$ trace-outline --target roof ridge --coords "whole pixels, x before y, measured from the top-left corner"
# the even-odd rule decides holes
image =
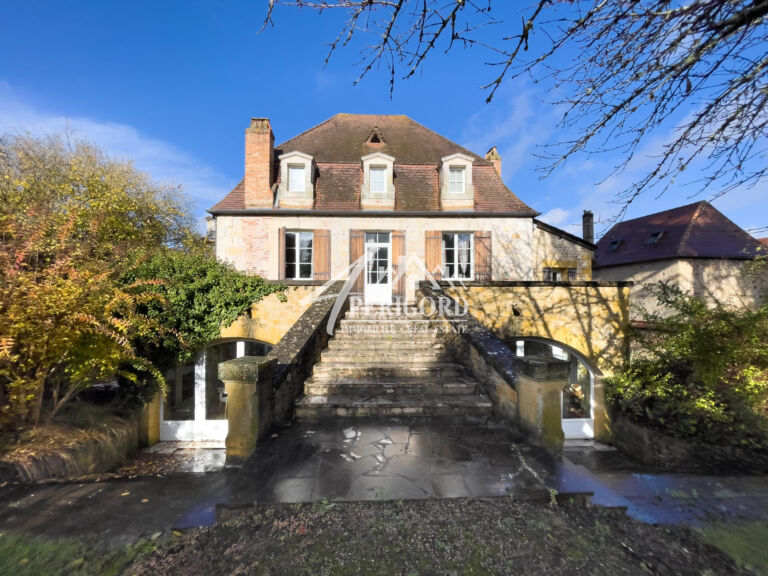
[[[695,221],[699,218],[703,208],[709,204],[706,200],[698,201],[698,205],[693,215],[688,222],[676,250],[676,254],[683,255]]]

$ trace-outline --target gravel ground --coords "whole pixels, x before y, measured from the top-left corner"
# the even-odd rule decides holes
[[[507,498],[384,502],[320,503],[305,505],[257,506],[210,528],[191,531],[166,544],[126,571],[135,575],[179,574],[348,575],[422,575],[485,574],[566,575],[597,574],[609,576],[629,574],[702,575],[751,574],[733,564],[722,552],[704,543],[689,529],[645,525],[627,518],[620,510],[569,506],[552,507],[544,503],[520,502]]]

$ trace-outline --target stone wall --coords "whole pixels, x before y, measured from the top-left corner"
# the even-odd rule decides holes
[[[319,282],[307,284],[289,286],[284,293],[273,293],[252,305],[249,315],[240,317],[231,325],[221,330],[221,338],[252,339],[262,341],[273,345],[277,344],[280,340],[311,305],[324,288]]]
[[[593,251],[585,246],[572,241],[561,235],[555,234],[542,227],[536,227],[534,231],[533,246],[534,261],[536,265],[532,279],[543,280],[543,267],[558,268],[573,268],[577,270],[577,280],[592,280],[592,263]]]
[[[431,230],[462,232],[492,231],[493,279],[498,280],[513,279],[532,280],[536,269],[541,267],[533,261],[534,226],[532,218],[443,217],[387,217],[362,215],[350,217],[328,216],[250,216],[244,217],[218,216],[216,228],[216,257],[229,262],[241,270],[252,271],[270,279],[278,278],[278,232],[280,227],[309,230],[328,229],[331,233],[331,275],[336,278],[345,277],[349,264],[349,229],[390,231],[406,229],[406,294],[409,301],[415,297],[416,284],[425,278],[423,264],[425,257],[425,233]]]
[[[582,355],[592,367],[605,374],[610,374],[628,355],[629,301],[629,283],[565,282],[489,282],[485,283],[469,283],[463,287],[440,283],[448,296],[464,298],[469,304],[470,313],[502,340],[509,341],[519,337],[540,338],[561,343]]]
[[[595,269],[593,273],[593,279],[601,281],[628,280],[635,283],[630,292],[631,304],[631,318],[638,318],[643,308],[655,313],[665,313],[659,307],[650,289],[655,284],[662,282],[670,282],[686,292],[702,298],[711,304],[718,303],[727,306],[755,306],[768,295],[768,267],[747,260],[687,259],[675,259]]]

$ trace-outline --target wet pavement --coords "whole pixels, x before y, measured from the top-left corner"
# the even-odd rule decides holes
[[[120,544],[175,529],[209,525],[215,521],[218,507],[239,507],[261,502],[292,502],[510,496],[549,499],[551,488],[565,494],[594,493],[593,504],[625,507],[629,515],[644,522],[697,525],[719,520],[757,519],[768,521],[768,476],[715,476],[659,474],[643,469],[611,448],[591,443],[569,443],[562,459],[553,458],[541,449],[527,443],[515,429],[494,421],[462,422],[436,419],[338,420],[321,423],[296,422],[267,440],[241,470],[223,469],[222,445],[194,445],[164,442],[137,456],[133,469],[140,473],[100,481],[8,486],[0,488],[0,530],[13,529],[52,537],[95,534]],[[164,461],[167,466],[162,474],[141,473]]]

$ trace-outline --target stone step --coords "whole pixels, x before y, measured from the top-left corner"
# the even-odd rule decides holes
[[[321,358],[321,363],[356,363],[360,362],[376,364],[387,363],[396,363],[408,364],[450,362],[452,359],[444,349],[436,350],[427,349],[417,350],[382,350],[377,348],[361,349],[352,348],[344,350],[323,350]]]
[[[468,395],[477,393],[477,384],[474,380],[462,379],[453,380],[414,378],[354,380],[350,379],[328,380],[317,380],[310,378],[304,384],[304,394],[308,396],[381,396],[396,397],[412,395],[437,394],[450,395],[462,394]]]
[[[359,334],[398,334],[402,333],[409,334],[443,334],[450,330],[451,326],[448,322],[441,320],[372,320],[342,319],[336,333]]]
[[[296,403],[296,417],[310,419],[333,417],[352,417],[416,415],[427,416],[489,416],[492,412],[492,405],[489,399],[481,395],[473,394],[469,395],[434,395],[398,397],[381,396],[367,397],[337,395],[329,396],[304,396]]]
[[[424,339],[411,339],[407,338],[397,339],[375,338],[364,339],[346,338],[342,339],[332,338],[328,343],[328,350],[372,350],[384,352],[392,350],[397,350],[406,354],[412,351],[423,351],[427,350],[442,351],[446,349],[444,342],[439,339],[430,340]]]
[[[320,362],[313,367],[313,377],[319,380],[340,379],[356,379],[413,377],[430,378],[449,378],[453,379],[459,377],[463,374],[463,368],[458,364],[450,362],[409,363],[395,362],[388,363],[380,362],[356,362],[336,362],[330,363]]]
[[[441,332],[415,332],[411,333],[403,331],[385,333],[377,332],[346,332],[336,329],[332,338],[329,343],[334,341],[343,342],[361,342],[365,341],[388,342],[422,342],[426,343],[433,342],[443,342],[445,334]]]

